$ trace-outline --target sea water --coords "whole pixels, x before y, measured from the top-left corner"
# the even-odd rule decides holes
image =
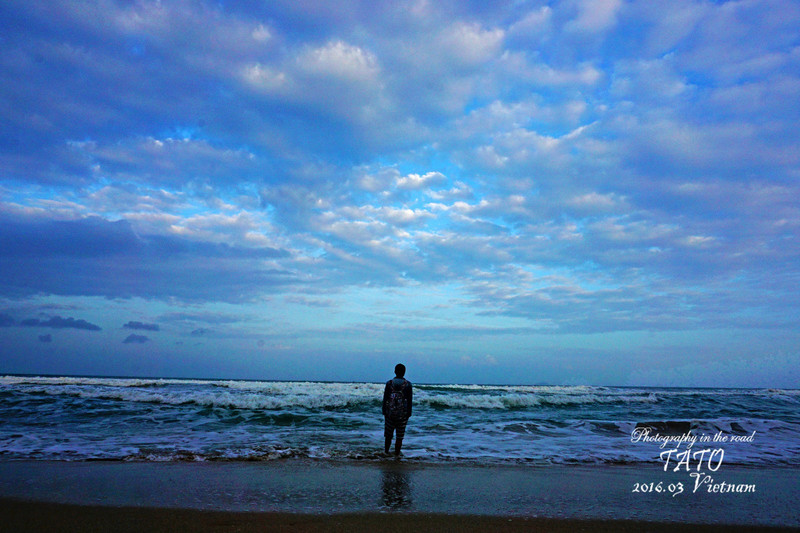
[[[382,383],[303,382],[0,376],[0,460],[234,461],[274,461],[292,457],[349,461],[379,461],[383,446]],[[407,462],[458,462],[466,464],[626,464],[658,461],[665,449],[664,439],[700,435],[725,441],[725,464],[800,466],[800,391],[769,389],[704,389],[423,384],[415,383],[413,415],[409,423],[403,450]],[[636,441],[637,429],[644,427],[663,440]]]

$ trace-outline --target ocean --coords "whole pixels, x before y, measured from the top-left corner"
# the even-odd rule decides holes
[[[0,378],[0,460],[183,462],[237,462],[278,461],[289,458],[320,459],[349,462],[367,462],[383,460],[382,383],[364,383],[5,376]],[[404,444],[404,460],[414,463],[572,465],[659,463],[668,449],[685,450],[688,438],[698,439],[693,449],[721,447],[726,465],[800,466],[800,390],[659,388],[414,384],[414,409]]]

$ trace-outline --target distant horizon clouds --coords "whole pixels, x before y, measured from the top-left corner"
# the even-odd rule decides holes
[[[159,331],[160,327],[156,324],[148,324],[137,321],[129,321],[122,327],[129,329],[141,330],[154,331]]]
[[[800,3],[774,1],[646,1],[402,2],[235,3],[186,0],[34,3],[13,0],[0,7],[0,118],[0,373],[19,373],[379,381],[401,360],[417,381],[662,386],[800,387],[800,129]]]

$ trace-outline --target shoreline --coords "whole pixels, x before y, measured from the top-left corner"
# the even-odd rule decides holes
[[[28,504],[53,510],[56,515],[87,508],[92,512],[112,513],[108,509],[129,509],[124,513],[178,513],[182,512],[221,513],[249,523],[253,514],[295,519],[301,517],[310,524],[331,518],[360,521],[388,515],[406,520],[427,520],[418,517],[469,517],[477,521],[501,519],[566,522],[677,524],[752,528],[766,526],[795,530],[800,526],[795,507],[800,491],[797,482],[799,467],[755,468],[726,465],[714,474],[715,482],[755,484],[756,493],[714,493],[703,488],[693,493],[686,472],[664,472],[660,465],[570,466],[474,466],[458,464],[430,465],[395,459],[365,463],[291,459],[270,462],[229,462],[197,463],[0,461],[0,499],[12,514]],[[663,483],[662,488],[686,482],[684,493],[672,495],[666,490],[635,490]],[[162,520],[155,515],[147,520]]]
[[[797,531],[794,527],[658,522],[631,520],[604,520],[460,515],[424,513],[348,513],[327,515],[274,512],[242,512],[140,507],[114,507],[22,501],[0,497],[0,529],[22,533],[90,531],[120,533],[148,531],[152,533],[213,532],[221,533],[276,532],[280,531],[350,533],[373,531],[396,532],[442,532],[453,531],[468,533],[485,531],[563,533],[579,531],[609,533],[613,532],[688,533],[778,533]]]

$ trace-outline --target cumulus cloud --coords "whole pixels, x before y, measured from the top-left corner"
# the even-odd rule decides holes
[[[457,22],[448,27],[444,28],[439,38],[442,47],[448,58],[463,66],[472,66],[479,65],[496,56],[501,47],[505,31],[499,28],[489,29],[482,28],[477,24],[469,24],[461,22]]]
[[[378,74],[379,70],[378,60],[372,53],[359,47],[338,40],[332,41],[321,47],[308,50],[299,58],[300,67],[310,74],[331,77],[350,82],[357,82],[361,83],[373,81]]]
[[[433,171],[432,172],[428,172],[423,175],[415,174],[411,174],[397,178],[396,183],[397,188],[405,190],[414,190],[421,189],[443,184],[447,182],[447,178],[442,173]]]

